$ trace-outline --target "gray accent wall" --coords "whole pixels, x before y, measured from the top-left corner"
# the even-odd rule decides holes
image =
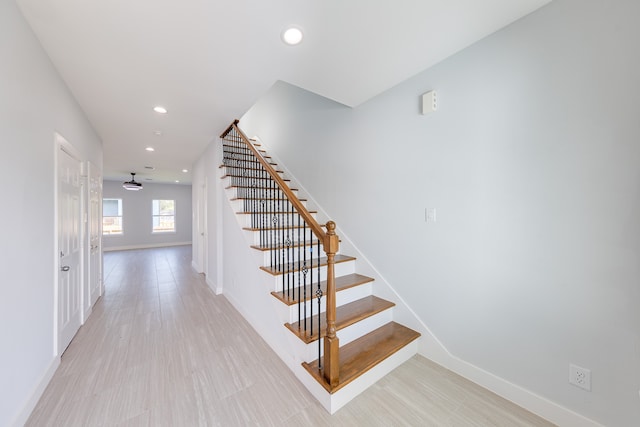
[[[191,244],[192,238],[192,190],[191,185],[168,184],[160,184],[143,182],[143,189],[138,191],[125,190],[120,181],[104,181],[103,188],[103,198],[115,198],[123,200],[123,227],[124,233],[120,235],[109,235],[103,236],[103,248],[107,250],[126,249],[165,246],[180,244]],[[158,200],[168,199],[176,201],[176,233],[152,233],[152,203],[153,199]]]
[[[60,356],[54,354],[54,295],[57,261],[54,238],[56,227],[54,216],[55,177],[54,158],[55,151],[54,132],[58,133],[74,146],[83,160],[102,168],[102,146],[99,138],[29,27],[13,0],[0,0],[0,190],[3,200],[0,216],[2,235],[0,239],[0,269],[2,276],[0,287],[0,426],[23,425],[57,365]]]
[[[453,356],[526,390],[608,426],[637,426],[640,419],[640,128],[638,101],[640,97],[640,1],[558,0],[353,110],[280,81],[239,122],[249,137],[256,136],[275,155],[398,292]],[[588,392],[568,384],[569,363],[592,370],[592,390]],[[438,112],[421,116],[420,95],[430,90],[438,91]],[[436,222],[425,222],[425,208],[436,208]]]

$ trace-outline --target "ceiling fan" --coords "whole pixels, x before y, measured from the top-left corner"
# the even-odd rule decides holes
[[[127,190],[136,191],[140,190],[143,188],[142,183],[136,182],[135,180],[135,176],[136,174],[132,172],[131,175],[132,177],[131,181],[125,181],[123,184],[123,188]]]

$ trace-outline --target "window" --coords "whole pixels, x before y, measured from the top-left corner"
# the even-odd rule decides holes
[[[103,235],[123,235],[122,218],[122,199],[103,199]]]
[[[175,200],[153,200],[152,205],[152,216],[153,226],[152,233],[158,233],[175,232]]]

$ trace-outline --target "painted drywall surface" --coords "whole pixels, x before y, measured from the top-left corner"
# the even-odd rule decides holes
[[[7,426],[24,420],[20,418],[29,402],[54,363],[53,344],[54,266],[54,176],[54,132],[58,132],[80,152],[84,159],[102,167],[102,150],[100,141],[24,20],[14,1],[0,0],[0,143],[0,187],[4,201],[0,216],[3,226],[3,233],[0,239],[0,268],[4,275],[0,287],[0,340],[2,347],[0,354],[0,425]]]
[[[221,293],[223,280],[222,275],[222,249],[223,245],[222,240],[223,231],[222,220],[222,203],[229,203],[223,199],[222,183],[219,177],[219,170],[217,166],[222,163],[219,158],[220,148],[217,140],[210,144],[202,155],[192,166],[193,178],[192,183],[193,189],[193,207],[194,211],[199,208],[201,203],[206,205],[203,211],[205,212],[204,225],[206,236],[202,245],[193,245],[193,261],[195,265],[205,272],[208,285],[217,294]],[[200,234],[197,227],[193,227],[193,237],[194,243]],[[202,203],[203,194],[196,191],[197,188],[203,188],[206,193],[206,202]],[[199,265],[199,260],[203,260],[204,265]]]
[[[192,239],[192,190],[191,185],[159,184],[149,183],[143,183],[143,189],[139,191],[133,191],[125,190],[122,186],[122,182],[110,181],[104,181],[103,188],[103,198],[118,198],[123,200],[123,235],[103,236],[103,247],[107,250],[115,248],[125,248],[146,247],[166,244],[191,243]],[[152,200],[176,200],[176,233],[152,233]]]
[[[399,292],[454,356],[606,425],[635,425],[640,419],[640,268],[640,168],[640,122],[637,118],[637,100],[640,95],[640,59],[636,45],[640,32],[634,17],[640,16],[640,4],[631,1],[559,0],[361,106],[352,110],[280,82],[241,119],[240,126],[248,135],[260,137]],[[587,392],[568,384],[569,362],[592,370],[592,392]],[[433,88],[439,93],[439,111],[427,116],[420,115],[420,95]],[[437,223],[425,223],[425,208],[437,208]]]

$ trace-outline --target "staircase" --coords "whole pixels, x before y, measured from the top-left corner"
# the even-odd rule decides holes
[[[238,127],[237,120],[221,135],[223,153],[222,178],[233,209],[253,243],[250,248],[262,254],[262,265],[255,265],[272,279],[275,308],[286,321],[282,327],[295,343],[292,357],[303,367],[304,376],[297,372],[298,377],[331,414],[417,352],[417,340],[421,334],[393,321],[394,303],[374,295],[374,279],[357,273],[356,258],[338,252],[340,240],[335,233],[336,225],[330,221],[325,225],[317,224],[317,211],[308,211],[305,200],[297,196],[298,192],[260,145],[248,139]]]

